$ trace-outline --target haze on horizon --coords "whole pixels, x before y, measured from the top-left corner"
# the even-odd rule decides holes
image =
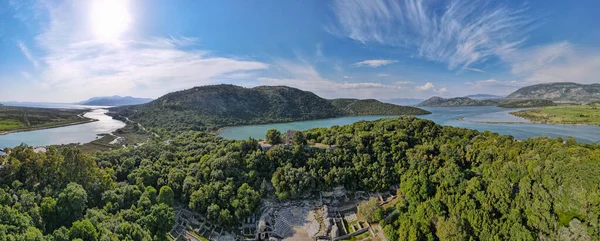
[[[5,0],[0,3],[0,101],[78,102],[95,96],[119,95],[156,98],[166,93],[196,86],[225,83],[250,87],[260,85],[285,85],[311,91],[325,98],[343,97],[389,99],[398,98],[427,98],[434,95],[448,97],[482,93],[505,95],[523,86],[539,83],[558,82],[597,83],[600,75],[600,30],[597,26],[600,1],[479,1],[457,0],[433,1],[408,0],[394,1],[379,0],[289,1],[191,1],[174,4],[170,1],[148,0]]]

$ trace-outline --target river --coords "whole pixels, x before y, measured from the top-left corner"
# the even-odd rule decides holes
[[[125,123],[112,119],[113,118],[104,114],[109,110],[105,109],[93,109],[93,110],[83,115],[86,117],[99,120],[98,121],[77,125],[48,129],[13,133],[5,135],[0,135],[0,149],[7,147],[14,147],[24,143],[31,146],[41,146],[74,143],[86,143],[94,140],[98,138],[98,134],[106,133],[110,133],[125,126]]]
[[[509,113],[518,110],[487,106],[483,107],[440,107],[422,108],[433,112],[429,115],[418,116],[418,118],[428,119],[433,121],[438,124],[442,125],[473,129],[481,131],[490,131],[506,135],[511,135],[518,139],[524,139],[538,136],[561,137],[565,138],[571,136],[575,138],[579,141],[588,143],[600,141],[600,126],[570,125],[553,125],[532,123],[522,118],[510,115]],[[344,125],[353,123],[360,120],[374,120],[384,118],[388,118],[391,116],[368,116],[366,117],[346,117],[330,119],[271,124],[227,127],[222,129],[218,134],[224,138],[240,140],[250,138],[263,138],[267,130],[273,128],[283,132],[290,129],[300,130],[304,130],[321,127],[330,127],[334,125]]]

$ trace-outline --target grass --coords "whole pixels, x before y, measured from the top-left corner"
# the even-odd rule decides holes
[[[524,118],[533,122],[548,124],[565,124],[588,125],[600,125],[600,104],[593,104],[591,105],[567,106],[561,106],[547,107],[536,109],[526,110],[510,113],[513,115]]]
[[[193,231],[188,232],[190,233],[197,238],[202,241],[209,241],[208,239],[201,236]]]
[[[0,106],[0,134],[4,134],[13,132],[34,130],[58,127],[70,125],[87,123],[93,121],[93,119],[82,117],[82,116],[87,110],[62,109],[40,108],[22,107]]]
[[[59,148],[65,148],[67,147],[79,149],[81,152],[89,154],[97,152],[114,150],[115,149],[121,148],[121,146],[116,144],[108,144],[118,137],[113,135],[107,134],[100,134],[101,137],[93,141],[81,145],[74,143],[70,144],[66,144],[57,146]]]
[[[67,147],[76,148],[80,150],[84,153],[92,154],[91,153],[108,151],[118,149],[123,147],[123,145],[128,146],[132,146],[141,143],[146,142],[151,135],[132,127],[132,124],[129,124],[124,127],[116,131],[112,134],[100,134],[101,137],[93,141],[81,145],[73,143],[74,144],[67,144],[58,146],[58,148],[63,148]],[[121,138],[118,144],[109,144],[118,138]]]
[[[368,231],[366,232],[356,236],[351,237],[348,239],[344,239],[342,240],[349,241],[357,241],[362,240],[368,238],[369,238],[370,241],[370,233]]]

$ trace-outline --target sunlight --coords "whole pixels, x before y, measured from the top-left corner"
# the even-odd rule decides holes
[[[95,0],[91,9],[91,16],[92,28],[95,35],[99,40],[109,42],[116,41],[124,32],[128,30],[131,20],[127,7],[127,0]]]

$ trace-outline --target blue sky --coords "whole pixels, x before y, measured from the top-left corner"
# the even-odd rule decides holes
[[[202,85],[226,83],[250,87],[260,85],[286,85],[314,92],[326,98],[346,97],[388,99],[397,98],[427,98],[434,95],[448,97],[480,93],[505,95],[523,86],[539,83],[565,81],[584,83],[598,83],[600,74],[600,15],[600,1],[587,0],[573,1],[546,0],[526,1],[418,0],[387,1],[383,0],[312,0],[294,1],[272,0],[256,1],[136,0],[0,0],[0,101],[38,101],[71,102],[104,95],[129,95],[155,98],[169,92]]]

